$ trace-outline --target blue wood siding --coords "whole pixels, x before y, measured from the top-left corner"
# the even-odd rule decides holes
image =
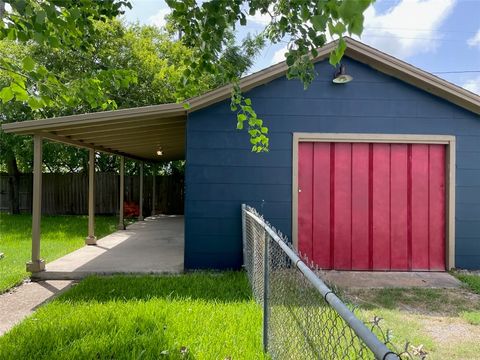
[[[325,62],[316,65],[318,76],[306,92],[299,81],[281,78],[256,88],[248,93],[259,116],[270,129],[270,153],[251,154],[248,133],[235,130],[235,116],[230,110],[228,100],[190,114],[187,123],[185,264],[186,268],[238,268],[242,262],[240,207],[242,201],[259,209],[271,223],[290,237],[291,233],[292,132],[323,132],[409,134],[434,134],[455,135],[457,139],[456,266],[463,268],[480,268],[480,117],[476,115],[351,59],[344,59],[348,72],[355,78],[352,83],[337,86],[331,82],[333,68]]]

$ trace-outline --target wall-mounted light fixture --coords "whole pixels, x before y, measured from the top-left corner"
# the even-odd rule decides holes
[[[159,156],[163,156],[163,151],[161,147],[159,146],[156,152],[157,155]]]
[[[347,83],[353,80],[353,78],[352,76],[347,74],[346,71],[346,66],[342,64],[341,64],[339,68],[335,71],[334,76],[332,82],[338,84],[342,84]]]

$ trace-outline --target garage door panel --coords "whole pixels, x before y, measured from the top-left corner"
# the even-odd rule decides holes
[[[429,149],[430,153],[429,158],[430,185],[429,190],[430,205],[429,218],[429,258],[430,262],[429,266],[431,270],[445,270],[445,236],[446,220],[445,206],[442,206],[446,201],[445,165],[446,161],[445,147],[441,145],[431,145]]]
[[[343,143],[318,143],[300,143],[299,148],[299,167],[298,240],[299,250],[321,267],[342,270],[445,270],[445,186],[445,165],[446,157],[444,145]]]
[[[314,143],[313,156],[314,165],[313,174],[313,239],[315,239],[315,245],[312,250],[312,259],[320,268],[331,268],[333,265],[332,251],[330,245],[332,235],[330,231],[331,225],[330,209],[331,204],[330,200],[331,194],[330,188],[331,178],[331,163],[333,163],[331,148],[334,144],[318,142]]]
[[[334,186],[333,190],[334,212],[334,220],[333,225],[334,237],[334,269],[351,269],[351,174],[351,158],[352,146],[348,143],[338,143],[334,145],[334,157],[335,161],[334,166]]]
[[[372,171],[371,175],[370,188],[372,194],[371,217],[372,221],[370,222],[371,230],[372,253],[369,268],[382,269],[390,269],[390,260],[391,256],[390,241],[390,145],[386,144],[372,144],[371,165]]]
[[[352,269],[357,270],[365,270],[370,268],[369,259],[371,258],[370,254],[369,233],[369,184],[370,170],[369,166],[370,148],[369,144],[358,143],[352,145],[352,182],[351,207],[352,227],[351,231],[352,253]]]
[[[429,171],[429,154],[428,145],[409,145],[409,154],[411,163],[408,180],[411,184],[411,242],[411,249],[409,249],[409,256],[411,259],[411,265],[408,269],[419,270],[428,270],[429,264]]]
[[[298,224],[299,231],[298,236],[299,251],[310,259],[312,258],[312,243],[313,239],[312,212],[313,190],[313,143],[299,143],[299,183],[298,206],[301,211],[299,211]]]
[[[391,190],[391,245],[391,270],[408,270],[408,249],[407,245],[408,239],[408,218],[407,214],[408,204],[408,186],[407,182],[408,156],[407,145],[403,144],[391,144],[391,174],[390,178]]]

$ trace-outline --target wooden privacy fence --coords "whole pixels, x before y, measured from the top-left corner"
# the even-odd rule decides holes
[[[80,215],[88,213],[88,174],[54,174],[44,173],[42,181],[42,213],[48,215]],[[156,213],[169,214],[183,214],[184,208],[184,178],[180,175],[172,175],[170,176],[156,176],[155,203]],[[97,173],[95,187],[95,214],[117,214],[119,209],[119,175],[114,173]],[[19,199],[20,211],[30,213],[32,209],[32,194],[33,178],[32,174],[21,174],[19,181]],[[139,175],[125,176],[125,202],[139,203]],[[9,211],[9,175],[0,174],[0,211]],[[144,176],[144,204],[143,211],[146,216],[151,214],[152,208],[152,192],[153,176]]]

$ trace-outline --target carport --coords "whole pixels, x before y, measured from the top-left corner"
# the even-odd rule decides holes
[[[181,160],[185,158],[185,133],[186,111],[181,104],[164,104],[137,108],[84,114],[7,124],[2,126],[5,132],[33,136],[34,142],[32,225],[32,254],[31,261],[27,263],[27,271],[37,273],[45,271],[45,263],[41,256],[41,250],[42,168],[42,147],[44,141],[52,141],[89,149],[88,232],[85,245],[97,245],[95,231],[95,152],[102,152],[120,156],[119,224],[117,229],[125,230],[123,209],[125,188],[124,175],[125,157],[140,162],[140,206],[139,223],[128,229],[123,235],[119,232],[113,234],[99,246],[81,249],[77,255],[81,258],[74,261],[71,256],[59,264],[52,264],[52,270],[58,273],[73,271],[80,267],[90,273],[95,272],[95,265],[102,273],[133,272],[142,272],[121,256],[122,252],[112,248],[117,247],[122,248],[131,253],[131,247],[145,245],[152,250],[162,251],[162,245],[170,249],[164,253],[169,255],[174,263],[165,267],[166,271],[179,271],[178,256],[183,260],[183,217],[175,219],[153,217],[145,221],[142,211],[143,199],[143,163],[148,162],[155,163],[161,161]],[[147,265],[146,272],[163,272],[162,268]],[[117,255],[118,263],[112,263],[112,257],[104,252]],[[160,231],[163,225],[171,230],[167,235]],[[139,262],[145,258],[145,254],[137,253]],[[172,231],[176,231],[177,235],[172,246]],[[106,268],[98,262],[101,260],[109,263]]]

